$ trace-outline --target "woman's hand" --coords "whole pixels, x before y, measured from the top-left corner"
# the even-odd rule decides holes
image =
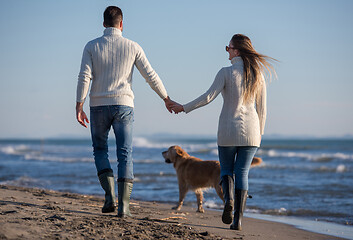
[[[165,103],[165,105],[167,109],[170,113],[175,112],[173,113],[177,114],[181,112],[185,110],[184,109],[182,105],[170,99],[169,95],[167,98],[163,99]]]
[[[182,105],[178,103],[175,103],[171,108],[172,112],[173,110],[175,114],[177,114],[184,111],[184,109]]]

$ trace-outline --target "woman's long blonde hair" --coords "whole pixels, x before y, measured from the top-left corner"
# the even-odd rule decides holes
[[[242,88],[243,86],[243,101],[246,102],[250,100],[256,93],[259,89],[263,82],[262,79],[262,75],[266,75],[266,70],[269,75],[271,79],[272,74],[277,75],[272,65],[267,61],[270,60],[277,61],[276,59],[263,55],[257,52],[252,45],[250,38],[242,34],[236,34],[232,37],[231,42],[234,48],[238,50],[241,57],[243,61],[244,67],[244,78]]]

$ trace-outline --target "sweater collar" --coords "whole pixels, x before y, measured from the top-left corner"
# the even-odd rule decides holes
[[[242,58],[239,56],[235,57],[231,60],[231,63],[232,65],[239,62],[242,62]]]
[[[106,28],[104,31],[104,35],[106,36],[107,35],[116,35],[121,36],[122,34],[121,30],[117,28],[112,27],[108,27],[110,28]]]

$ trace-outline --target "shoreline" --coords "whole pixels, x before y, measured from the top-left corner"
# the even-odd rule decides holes
[[[101,207],[104,201],[102,197],[34,188],[28,188],[4,185],[0,185],[0,239],[86,239],[91,238],[98,239],[202,239],[282,239],[347,239],[342,236],[336,237],[326,233],[322,234],[298,228],[296,224],[281,223],[268,219],[251,218],[250,214],[246,214],[243,223],[243,231],[236,231],[230,230],[228,225],[222,224],[220,211],[206,209],[205,213],[196,213],[196,208],[185,206],[179,211],[171,210],[172,205],[163,203],[138,201],[132,199],[131,206],[132,218],[121,219],[116,217],[115,214],[101,214]]]
[[[339,237],[347,239],[353,239],[353,226],[344,225],[332,222],[320,221],[316,221],[308,219],[298,217],[286,216],[280,216],[263,214],[249,213],[245,213],[246,217],[261,219],[267,221],[277,222],[287,224],[295,227],[296,228],[308,231],[331,236]]]

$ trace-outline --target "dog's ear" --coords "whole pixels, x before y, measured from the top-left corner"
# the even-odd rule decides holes
[[[175,151],[178,156],[183,156],[184,155],[184,151],[178,148],[176,148]]]
[[[176,155],[180,157],[185,157],[186,153],[183,149],[178,146],[176,146],[175,149]]]

